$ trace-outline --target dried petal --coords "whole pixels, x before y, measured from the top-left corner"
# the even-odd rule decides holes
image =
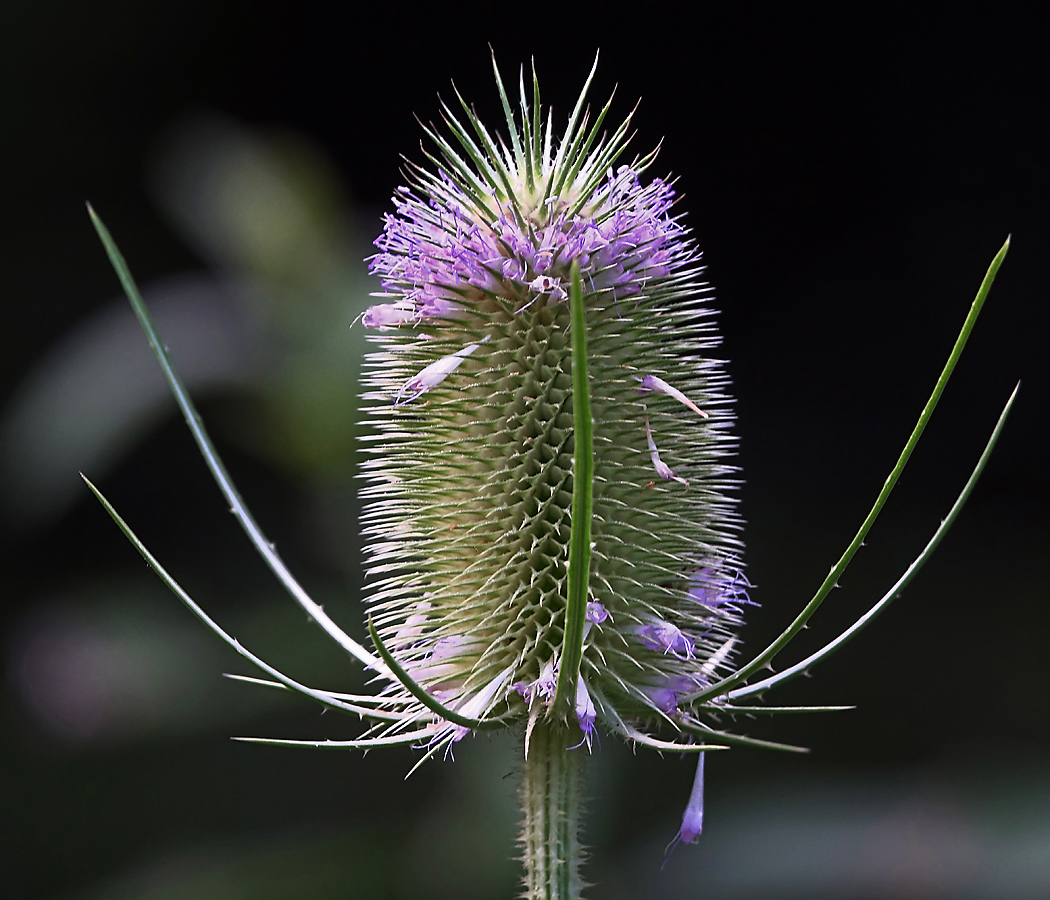
[[[384,329],[395,328],[415,321],[418,317],[415,311],[398,304],[387,303],[371,306],[362,316],[362,321],[365,326]]]
[[[651,432],[648,416],[646,414],[645,419],[645,427],[647,442],[652,463],[658,475],[664,480],[675,480],[688,486],[689,482],[685,479],[679,476],[668,466],[661,459]]]
[[[479,344],[471,344],[463,349],[440,359],[425,368],[403,385],[395,401],[395,406],[406,404],[417,398],[430,389],[440,383],[450,374],[457,369],[464,359],[478,349]]]
[[[708,418],[709,414],[699,408],[683,393],[658,377],[650,374],[643,377],[640,381],[639,393],[646,393],[654,391],[662,392],[672,397],[704,418]]]

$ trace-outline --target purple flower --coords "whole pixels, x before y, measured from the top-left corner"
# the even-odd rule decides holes
[[[663,712],[668,714],[676,712],[678,708],[679,695],[696,689],[697,683],[694,679],[679,675],[662,676],[658,683],[643,686],[642,690],[656,708]]]
[[[647,624],[635,627],[635,632],[646,647],[665,653],[670,653],[683,659],[693,659],[695,649],[693,641],[679,628],[673,624],[661,619],[655,619]]]
[[[699,570],[690,577],[690,586],[687,594],[691,600],[712,609],[717,609],[724,603],[724,596],[721,585],[714,581],[716,577],[714,570],[708,567]]]
[[[584,733],[584,738],[589,748],[595,725],[596,710],[584,680],[582,673],[577,679],[576,694],[574,708],[580,730]]]
[[[534,684],[535,689],[540,697],[545,700],[551,699],[554,695],[557,681],[558,667],[557,662],[552,658],[547,661],[541,671],[540,676]]]
[[[679,843],[695,844],[703,830],[704,804],[704,771],[705,753],[699,751],[696,771],[690,796],[682,818],[680,829],[665,851],[664,866],[675,846]]]
[[[600,602],[592,601],[588,601],[586,609],[586,620],[591,623],[596,624],[602,624],[610,616],[605,607]]]
[[[645,687],[643,690],[655,707],[665,713],[671,713],[676,711],[678,706],[678,692],[673,689],[665,687]]]
[[[741,569],[732,570],[733,578],[727,578],[717,570],[708,566],[698,570],[691,575],[689,581],[688,595],[691,600],[714,611],[722,611],[728,608],[738,615],[740,605],[755,605],[748,594],[749,582]],[[728,560],[725,566],[733,566],[733,560]]]
[[[547,702],[554,696],[557,682],[558,666],[557,662],[549,658],[542,669],[538,678],[531,682],[517,681],[511,687],[522,696],[530,706],[536,698]]]
[[[577,195],[578,185],[567,185],[562,197],[549,197],[543,204],[529,209],[525,184],[513,184],[515,199],[504,201],[505,187],[492,184],[467,185],[449,178],[426,178],[423,185],[429,200],[407,187],[400,187],[394,197],[396,213],[385,216],[383,234],[374,242],[379,252],[370,259],[370,270],[380,276],[385,293],[402,297],[397,306],[373,306],[365,315],[365,325],[387,328],[435,317],[452,317],[471,304],[483,309],[494,296],[519,299],[519,312],[543,294],[558,302],[564,300],[571,262],[578,261],[583,279],[593,292],[609,291],[617,299],[635,295],[652,279],[663,278],[694,257],[683,226],[670,213],[676,191],[659,177],[643,186],[636,169],[623,165],[596,184],[588,195]]]
[[[395,328],[414,322],[417,318],[416,312],[412,309],[406,309],[403,305],[387,303],[370,307],[362,316],[362,321],[365,326],[384,329]]]

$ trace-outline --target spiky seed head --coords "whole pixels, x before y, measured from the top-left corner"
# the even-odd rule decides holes
[[[382,280],[382,302],[365,313],[364,324],[378,329],[367,365],[367,414],[374,428],[365,489],[372,618],[384,644],[406,672],[434,698],[465,716],[529,721],[547,713],[557,676],[565,619],[573,476],[574,426],[568,284],[573,261],[581,273],[586,313],[594,453],[592,549],[584,649],[574,706],[577,723],[589,739],[596,718],[613,726],[673,718],[688,711],[689,695],[714,680],[729,665],[746,592],[735,503],[731,401],[723,361],[710,355],[719,344],[699,253],[676,205],[672,181],[642,176],[655,154],[618,164],[630,136],[630,117],[609,134],[601,132],[609,104],[589,123],[583,92],[560,138],[542,113],[535,74],[530,99],[521,80],[517,119],[496,72],[508,128],[505,137],[489,131],[466,104],[441,110],[451,139],[428,127],[434,147],[429,167],[411,165],[408,186],[398,188],[370,267]],[[436,742],[456,740],[468,729],[434,720]],[[385,691],[402,711],[413,699],[396,682]],[[419,704],[415,720],[433,715]]]

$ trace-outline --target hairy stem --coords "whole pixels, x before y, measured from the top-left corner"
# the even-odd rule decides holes
[[[580,825],[580,786],[584,753],[568,751],[570,731],[562,725],[541,720],[537,721],[531,733],[520,795],[523,812],[521,840],[525,869],[523,897],[527,900],[579,900],[583,887],[580,872],[583,852],[579,837]]]

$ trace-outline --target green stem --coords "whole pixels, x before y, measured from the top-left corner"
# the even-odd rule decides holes
[[[579,900],[583,886],[579,871],[583,854],[579,838],[581,772],[585,753],[568,749],[570,732],[566,727],[540,719],[531,732],[520,797],[524,817],[521,840],[525,870],[525,900]]]

